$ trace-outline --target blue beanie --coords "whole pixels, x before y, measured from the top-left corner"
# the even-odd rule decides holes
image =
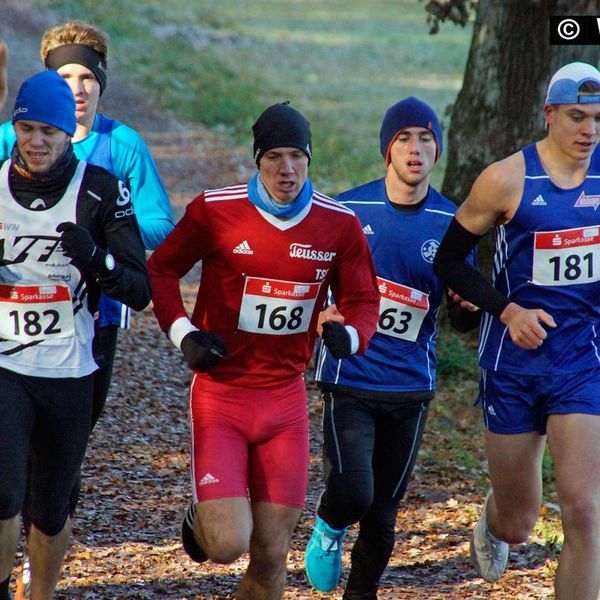
[[[50,125],[62,130],[72,137],[76,129],[75,99],[69,86],[66,82],[56,71],[46,70],[30,77],[21,85],[15,103],[12,120],[13,124],[20,120],[36,121]]]
[[[396,103],[387,110],[382,123],[380,133],[380,151],[387,165],[389,161],[390,146],[396,139],[397,135],[400,131],[409,127],[420,127],[428,129],[432,132],[437,145],[436,160],[442,155],[443,137],[440,123],[434,111],[430,106],[416,98],[411,96]]]

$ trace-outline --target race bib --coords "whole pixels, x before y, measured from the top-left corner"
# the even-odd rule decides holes
[[[274,335],[284,335],[307,332],[315,306],[316,299],[321,285],[320,283],[300,283],[252,277],[248,277],[245,284],[239,316],[238,329],[247,332]]]
[[[600,225],[591,227],[547,232],[536,232],[534,240],[533,267],[532,271],[534,284],[548,286],[569,285],[589,283],[600,280]]]
[[[414,342],[417,338],[424,319],[429,310],[429,303],[428,294],[407,286],[402,285],[377,277],[378,288],[381,295],[380,302],[380,313],[377,331],[382,334]]]
[[[23,343],[27,343],[54,338],[70,337],[74,335],[74,322],[72,302],[69,287],[65,285],[18,285],[0,284],[0,338]]]

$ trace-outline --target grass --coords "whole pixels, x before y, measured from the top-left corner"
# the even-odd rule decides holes
[[[425,3],[418,0],[237,0],[173,0],[168,3],[156,0],[131,3],[127,0],[29,0],[32,4],[52,10],[60,19],[79,18],[91,21],[108,31],[111,37],[112,65],[117,62],[146,96],[185,119],[206,124],[251,150],[250,126],[266,105],[287,99],[311,121],[315,154],[310,173],[320,189],[330,195],[384,174],[378,143],[379,126],[386,108],[401,98],[413,94],[429,102],[441,117],[460,89],[472,29],[447,24],[438,35],[430,36],[426,22]],[[444,165],[442,161],[434,174],[434,185],[441,185]]]
[[[479,376],[479,372],[476,348],[477,341],[476,336],[476,331],[465,335],[460,335],[453,332],[447,324],[444,324],[438,343],[438,363],[437,370],[438,376],[444,381],[446,385],[453,386],[462,381],[467,380],[478,380]]]

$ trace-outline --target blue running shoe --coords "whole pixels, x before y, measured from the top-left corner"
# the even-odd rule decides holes
[[[347,529],[335,529],[331,527],[317,515],[313,531],[305,552],[305,571],[309,582],[317,591],[330,592],[335,588],[341,575],[342,565],[342,545]]]

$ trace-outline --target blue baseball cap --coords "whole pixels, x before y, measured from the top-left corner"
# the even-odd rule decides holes
[[[600,103],[600,93],[591,95],[587,94],[580,94],[580,89],[582,85],[588,82],[592,82],[600,87],[600,71],[592,65],[580,62],[574,62],[566,65],[559,69],[553,76],[549,84],[545,103],[557,105],[566,104],[581,104]]]
[[[75,99],[69,86],[66,82],[56,71],[47,70],[36,74],[26,80],[20,87],[15,103],[13,112],[12,123],[22,120],[36,121],[53,126],[66,132],[72,138],[77,128]]]
[[[436,160],[441,156],[443,145],[443,138],[441,126],[437,116],[430,106],[415,97],[411,96],[399,101],[387,110],[380,129],[380,150],[387,166],[390,161],[390,146],[396,139],[400,131],[409,127],[422,127],[431,131],[437,145]]]

